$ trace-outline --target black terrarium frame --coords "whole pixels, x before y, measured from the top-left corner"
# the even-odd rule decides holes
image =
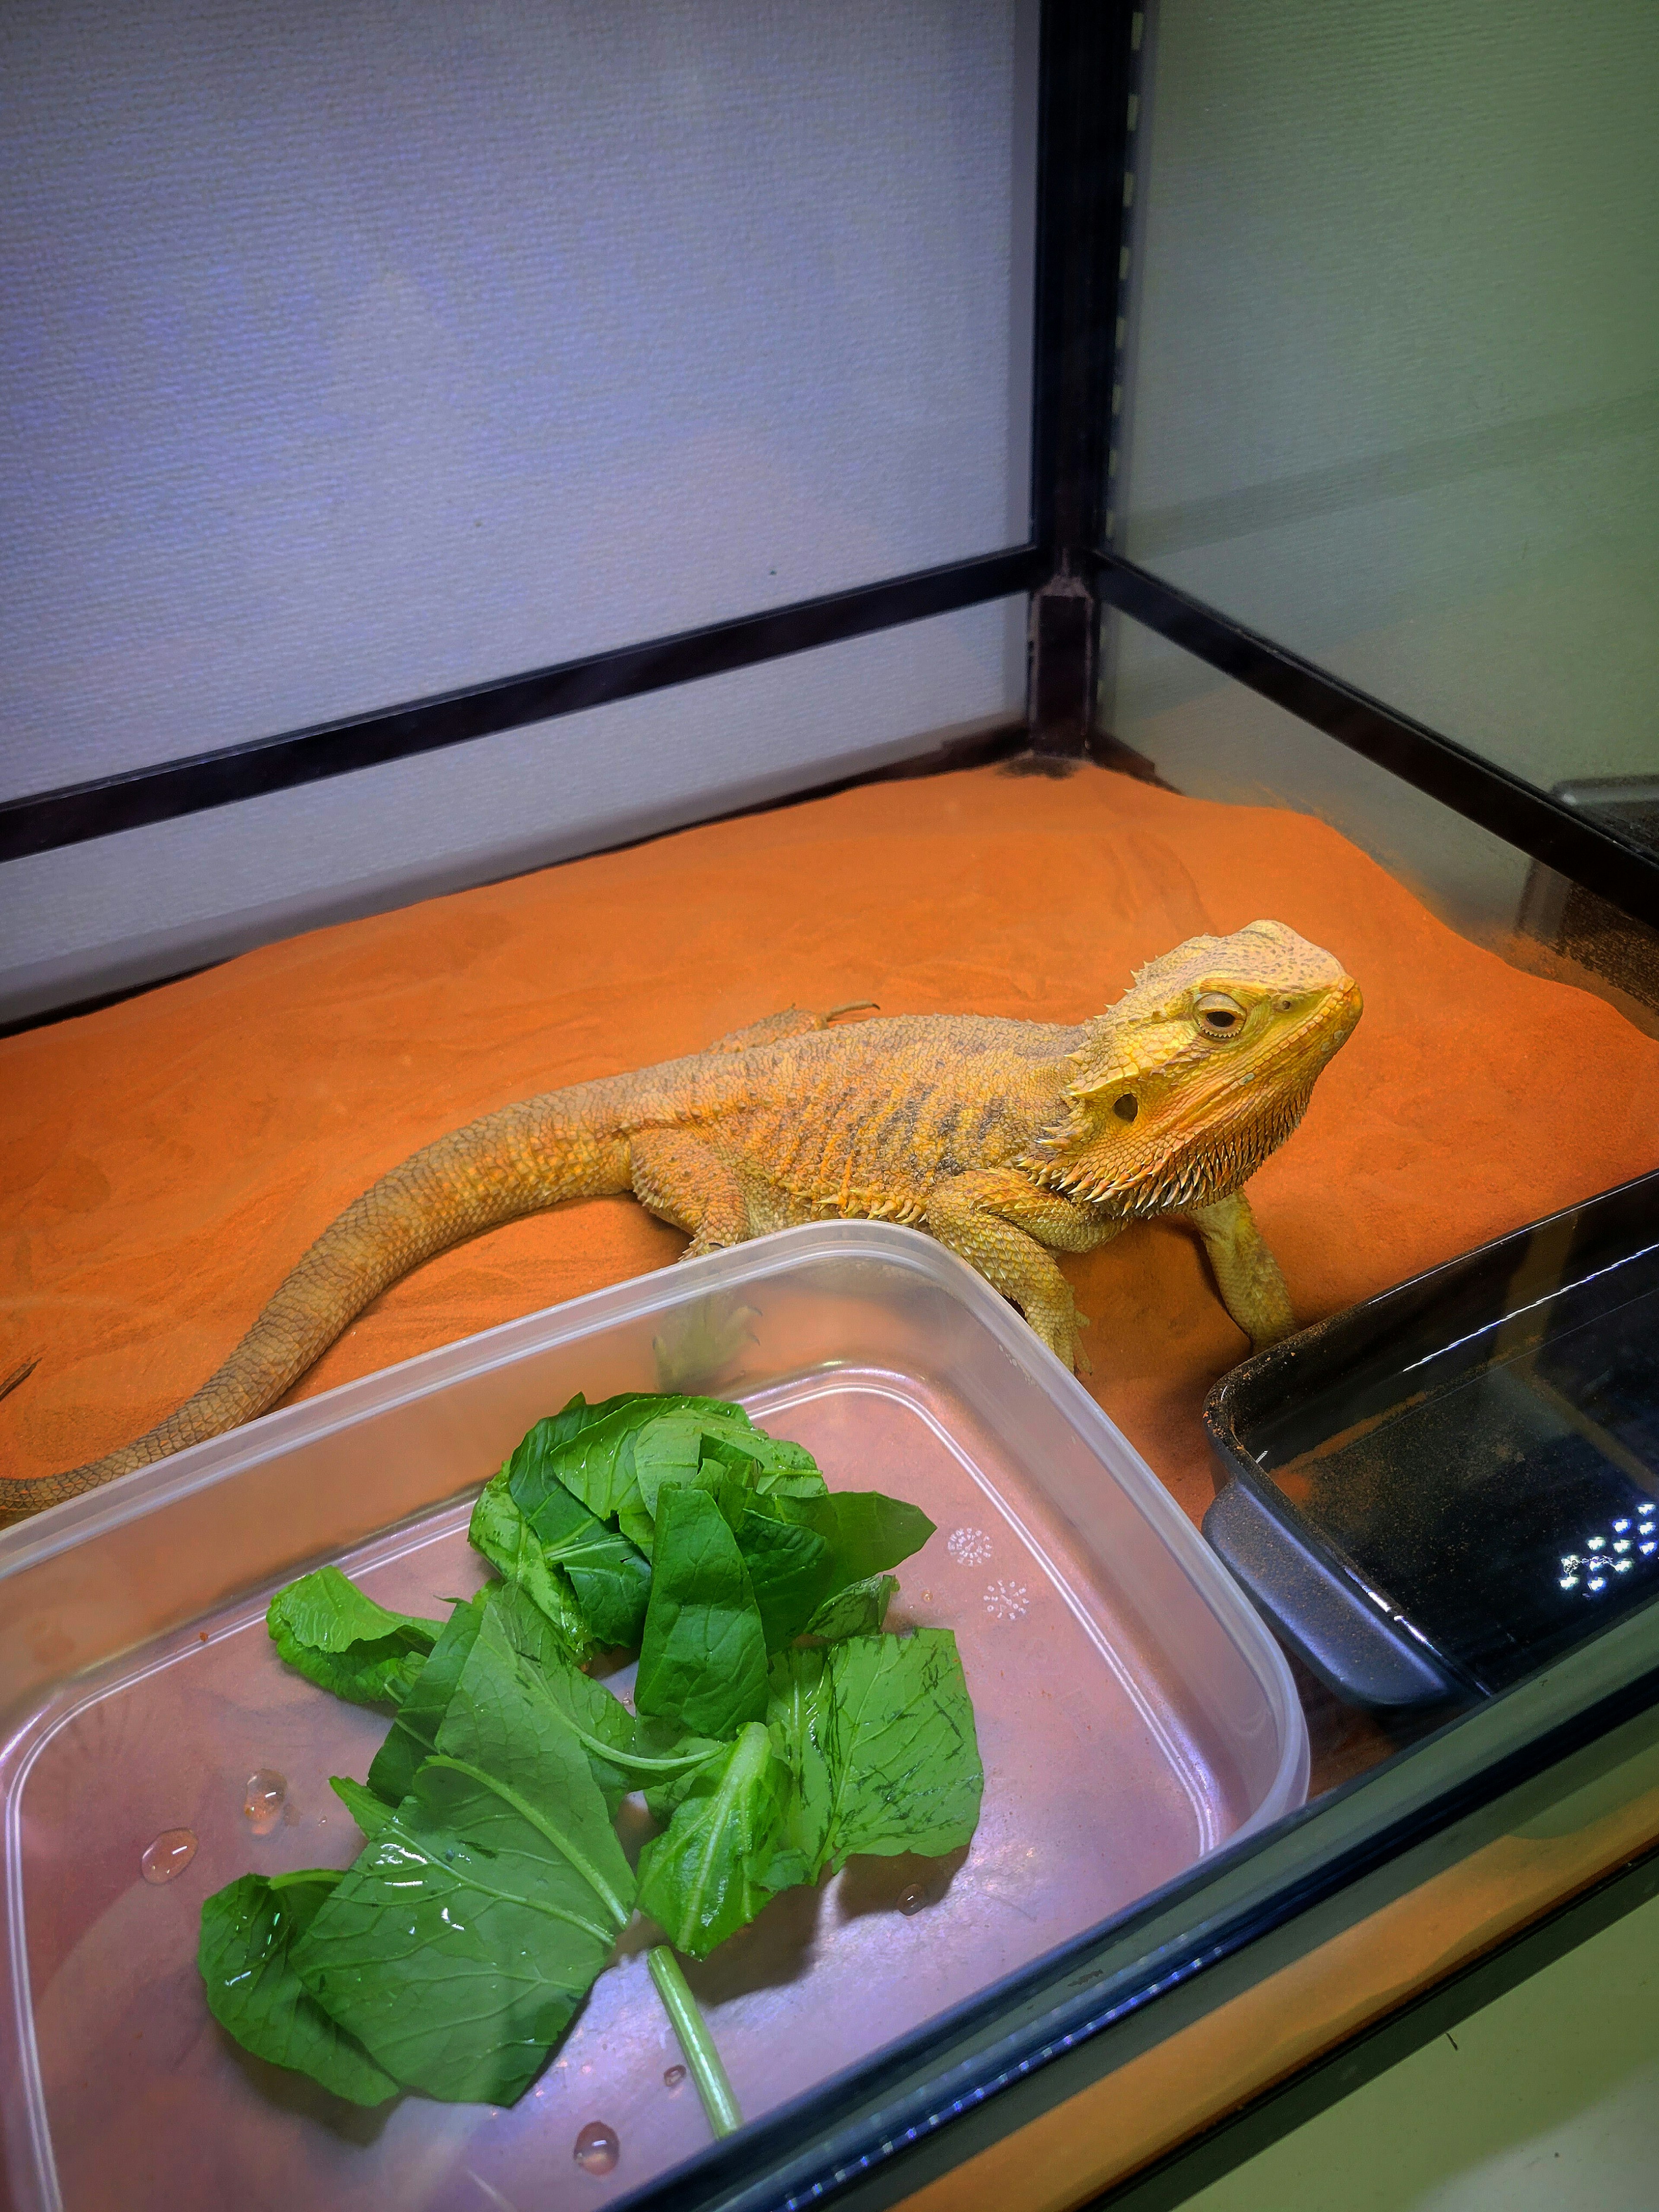
[[[1115,607],[1642,922],[1659,925],[1659,866],[1600,814],[1550,796],[1173,587],[1113,550],[1105,493],[1132,291],[1129,222],[1136,158],[1133,112],[1146,16],[1130,0],[1042,0],[1031,484],[1027,537],[980,556],[360,715],[17,799],[0,806],[0,860],[50,850],[330,778],[1022,592],[1032,601],[1026,725],[1036,753],[1080,757],[1097,743],[1096,654],[1103,609]],[[1134,2052],[1322,1939],[1331,1912],[1382,1878],[1401,1886],[1425,1848],[1444,1856],[1474,1821],[1499,1816],[1511,1794],[1659,1708],[1659,1609],[1650,1607],[1269,1832],[1220,1852],[1139,1905],[802,2100],[724,2142],[639,2202],[693,2209],[885,2205],[1124,2063]]]

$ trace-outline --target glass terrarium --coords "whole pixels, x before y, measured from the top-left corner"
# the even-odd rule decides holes
[[[15,609],[0,819],[7,1270],[0,1348],[7,2180],[19,2209],[321,2197],[354,2206],[1080,2204],[1197,2141],[1211,2162],[1285,2083],[1357,2079],[1354,2039],[1659,1842],[1652,1176],[1659,1163],[1659,756],[1655,737],[1652,11],[1395,9],[932,0],[887,9],[422,6],[305,17],[214,5],[7,13]],[[537,1844],[507,1939],[443,1923],[476,1978],[438,2022],[428,1960],[368,2014],[306,1948],[400,1852],[501,1914],[503,1830],[431,1828],[457,1759]],[[606,1899],[580,1988],[562,1983],[546,1853],[568,1866],[577,1798]],[[733,1885],[701,1922],[669,1912],[660,1868],[698,1823]],[[547,1741],[507,1771],[453,1732],[507,1682]],[[513,2074],[445,2087],[477,2021],[528,1988]],[[698,1626],[707,1735],[661,1690],[673,1594]],[[653,1438],[606,1491],[580,1446],[593,1409]],[[846,1685],[910,1668],[882,1756]],[[726,1583],[714,1616],[661,1531],[696,1522]],[[228,1966],[221,1898],[258,1899]]]

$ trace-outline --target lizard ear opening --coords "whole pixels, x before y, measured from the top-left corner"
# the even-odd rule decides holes
[[[1139,1103],[1133,1094],[1125,1093],[1114,1101],[1112,1111],[1118,1119],[1126,1123],[1132,1123],[1137,1117],[1139,1110]]]

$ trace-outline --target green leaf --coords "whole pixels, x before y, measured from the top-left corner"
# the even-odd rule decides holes
[[[759,1495],[818,1496],[828,1489],[811,1455],[798,1443],[775,1438],[750,1424],[745,1414],[740,1423],[704,1422],[704,1456],[717,1458]]]
[[[604,1685],[584,1674],[572,1662],[555,1631],[524,1591],[507,1583],[492,1586],[483,1594],[487,1608],[498,1622],[501,1637],[520,1662],[532,1669],[538,1689],[551,1698],[565,1715],[587,1753],[593,1777],[613,1817],[623,1796],[640,1784],[625,1759],[635,1741],[635,1718]]]
[[[693,1784],[701,1766],[728,1752],[730,1743],[684,1732],[674,1723],[644,1716],[637,1723],[631,1751],[636,1763],[633,1770],[635,1788],[642,1788],[646,1803],[652,1817],[665,1826]]]
[[[721,1760],[699,1769],[675,1812],[668,1832],[647,1843],[640,1860],[640,1908],[655,1919],[678,1950],[699,1960],[757,1915],[773,1893],[762,1881],[782,1818],[788,1771],[776,1759],[766,1726],[755,1722],[746,1725]]]
[[[852,1583],[874,1577],[918,1551],[934,1532],[935,1524],[915,1505],[877,1492],[836,1492],[817,1498],[779,1498],[777,1509],[783,1516],[818,1534],[829,1545],[834,1569],[823,1598],[832,1597]]]
[[[282,1658],[314,1684],[353,1702],[397,1705],[403,1701],[441,1632],[441,1622],[389,1612],[368,1597],[337,1567],[330,1565],[302,1577],[277,1594],[267,1609],[267,1627]]]
[[[805,1625],[805,1632],[829,1642],[842,1641],[852,1636],[875,1634],[881,1630],[891,1600],[900,1587],[896,1577],[883,1575],[851,1583],[819,1605]]]
[[[503,1469],[511,1498],[530,1524],[549,1567],[562,1569],[589,1628],[601,1644],[631,1647],[637,1644],[647,1599],[650,1570],[647,1559],[633,1544],[591,1512],[559,1478],[552,1464],[556,1447],[574,1433],[568,1428],[576,1409],[568,1407],[555,1419],[537,1424],[515,1449]],[[583,1407],[589,1427],[601,1409]]]
[[[767,1450],[761,1461],[754,1487],[761,1496],[799,1498],[823,1497],[828,1493],[828,1486],[812,1455],[803,1447],[791,1442],[763,1436]]]
[[[734,1532],[760,1614],[767,1651],[775,1650],[803,1632],[830,1583],[832,1570],[830,1548],[823,1538],[811,1530],[752,1507],[744,1511]]]
[[[437,1749],[416,1774],[413,1788],[330,1897],[294,1950],[294,1964],[310,1991],[398,2081],[447,2100],[514,2102],[532,2080],[605,1964],[634,1905],[635,1885],[582,1747],[562,1711],[516,1653],[498,1613],[485,1613],[439,1729]]]
[[[908,1637],[863,1636],[831,1647],[833,1722],[828,1761],[830,1790],[826,1834],[817,1859],[819,1868],[838,1869],[850,1854],[942,1854],[969,1842],[977,1826],[983,1783],[971,1705],[953,1634],[945,1629],[919,1629]]]
[[[366,1837],[373,1838],[391,1817],[395,1808],[374,1793],[367,1784],[346,1777],[330,1777],[330,1785],[350,1814],[353,1820]]]
[[[523,1588],[578,1663],[590,1656],[598,1642],[562,1571],[548,1561],[539,1539],[508,1488],[509,1462],[485,1486],[476,1503],[469,1526],[469,1540],[508,1582]]]
[[[629,1539],[595,1518],[559,1484],[550,1477],[545,1497],[529,1520],[549,1566],[563,1569],[580,1608],[599,1645],[633,1648],[639,1643],[648,1598],[651,1570],[647,1558]]]
[[[615,1398],[593,1405],[589,1405],[582,1393],[577,1392],[557,1414],[536,1425],[545,1428],[550,1446],[561,1444],[603,1418],[619,1405],[628,1401],[625,1398]]]
[[[806,1497],[823,1494],[827,1487],[810,1454],[798,1444],[774,1438],[752,1426],[739,1407],[680,1411],[676,1407],[696,1408],[699,1401],[661,1401],[659,1417],[640,1428],[633,1441],[635,1489],[618,1507],[622,1530],[642,1547],[651,1546],[657,1497],[665,1485],[683,1484],[724,1494],[722,1474],[746,1492]],[[727,1501],[723,1507],[734,1526],[741,1513]]]
[[[763,1879],[774,1891],[816,1880],[829,1829],[834,1796],[832,1759],[836,1750],[834,1705],[834,1680],[830,1651],[822,1646],[787,1651],[774,1661],[770,1673],[767,1723],[777,1755],[790,1779],[774,1860]]]
[[[368,1787],[387,1803],[395,1806],[406,1796],[420,1763],[434,1749],[439,1729],[483,1620],[486,1593],[481,1592],[467,1603],[457,1604],[368,1770]]]
[[[751,1429],[740,1412],[734,1419],[712,1414],[665,1411],[638,1431],[632,1442],[635,1488],[618,1510],[623,1532],[644,1548],[653,1547],[658,1498],[664,1486],[682,1485],[705,1489],[720,1499],[727,1521],[734,1525],[741,1516],[759,1464],[757,1450],[768,1442]]]
[[[343,2099],[369,2106],[397,2094],[399,2086],[319,2003],[294,1970],[289,1953],[342,1877],[332,1870],[311,1870],[273,1877],[247,1874],[204,1900],[198,1961],[212,2016],[245,2048],[261,2059],[299,2070]]]
[[[704,1413],[727,1419],[745,1428],[748,1425],[741,1409],[720,1401],[690,1396],[663,1396],[653,1394],[624,1394],[587,1411],[591,1418],[580,1431],[563,1441],[550,1455],[550,1471],[594,1516],[607,1521],[638,1492],[635,1467],[635,1438],[641,1429],[665,1416]]]
[[[699,1735],[724,1738],[764,1711],[768,1694],[764,1632],[742,1556],[715,1500],[702,1490],[676,1485],[660,1491],[651,1592],[634,1695],[641,1713],[663,1715]]]

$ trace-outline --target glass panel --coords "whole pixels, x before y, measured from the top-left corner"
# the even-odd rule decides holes
[[[338,1705],[283,1662],[264,1634],[271,1586],[321,1556],[428,1620],[487,1574],[468,1553],[468,1495],[537,1415],[654,1383],[737,1399],[819,1457],[833,1487],[908,1494],[932,1521],[887,1629],[949,1628],[967,1672],[987,1773],[984,1814],[956,1863],[866,1852],[823,1888],[789,1888],[693,1975],[750,2124],[694,2185],[775,2203],[1081,2047],[1115,2016],[1278,1932],[1361,1864],[1397,1891],[1458,1847],[1436,1825],[1477,1808],[1507,1834],[1539,1809],[1486,1802],[1612,1724],[1607,1708],[1656,1663],[1659,1610],[1591,1592],[1543,1672],[1449,1683],[1431,1668],[1446,1588],[1432,1575],[1387,1589],[1395,1656],[1417,1630],[1419,1675],[1375,1711],[1339,1663],[1315,1666],[1309,1579],[1356,1611],[1376,1549],[1354,1486],[1263,1504],[1248,1554],[1220,1516],[1245,1488],[1214,1406],[1339,1354],[1354,1311],[1470,1250],[1644,1175],[1659,1044],[1563,975],[1518,972],[1525,863],[1471,826],[1122,624],[1109,653],[1117,757],[1140,776],[1029,758],[727,820],[272,946],[89,1017],[0,1042],[0,1120],[25,1200],[3,1249],[10,1466],[53,1482],[168,1416],[213,1372],[327,1224],[348,1212],[306,1372],[177,1458],[0,1537],[1,1609],[49,1756],[23,1733],[1,1785],[27,1862],[0,1929],[31,2011],[69,2205],[123,2166],[154,2108],[197,2101],[216,2171],[264,2171],[268,2154],[305,2195],[356,2160],[366,2204],[422,2190],[433,2212],[464,2212],[477,2177],[512,2203],[570,2201],[579,2131],[603,2122],[622,2140],[617,2193],[696,2152],[704,2123],[664,2076],[678,2063],[635,1948],[601,1987],[535,2090],[495,2120],[411,2098],[364,2146],[246,2075],[204,2028],[175,2081],[146,2043],[108,2098],[88,2100],[70,1991],[109,2000],[88,2032],[111,2046],[144,2008],[182,2032],[202,2026],[191,1960],[202,1901],[240,1872],[350,1860],[325,1777],[359,1778],[386,1717]],[[673,794],[723,761],[907,741],[894,701],[938,712],[971,620],[983,655],[958,697],[996,701],[1016,657],[1006,610],[915,629],[605,711],[556,790],[560,733],[489,741],[402,786],[401,769],[171,828],[238,836],[251,886],[345,853],[443,851],[466,821]],[[1081,1221],[1059,1213],[1066,1292],[1091,1322],[1072,1378],[983,1279],[909,1229],[855,1218],[890,1209],[889,1163],[960,1201],[961,1157],[991,1156],[998,1203],[1018,1205],[1006,1132],[1034,1146],[1083,1097],[1084,1023],[1120,1000],[1133,970],[1194,938],[1233,938],[1100,1064]],[[1545,1357],[1502,1340],[1543,1449],[1508,1465],[1504,1540],[1553,1557],[1659,1524],[1626,1492],[1584,1480],[1586,1422],[1624,1454],[1621,1477],[1649,1450],[1635,1419],[1563,1334]],[[1164,1152],[1135,1189],[1155,1218],[1123,1219],[1109,1172],[1170,1100],[1214,1138],[1218,1175],[1266,1136],[1248,1189],[1300,1340],[1249,1364],[1249,1306],[1276,1281],[1256,1252],[1243,1283],[1185,1212],[1194,1158]],[[1305,1099],[1267,1054],[1228,1089],[1229,987],[1293,1024],[1330,976],[1304,948],[1285,989],[1248,970],[1267,917],[1328,949],[1364,996],[1364,1018]],[[750,1237],[788,1218],[793,1160],[850,1132],[862,1176],[812,1209],[854,1217]],[[740,1161],[737,1248],[679,1267],[710,1159]],[[954,1285],[974,1328],[908,1297],[902,1326],[873,1330],[871,1246],[888,1267]],[[1335,1480],[1356,1420],[1370,1418],[1347,1372],[1297,1443]],[[266,1838],[238,1825],[250,1776],[285,1777],[295,1818]],[[1529,1286],[1502,1271],[1504,1312],[1604,1275],[1605,1244]],[[816,1274],[793,1308],[775,1293],[792,1253],[839,1249],[857,1268]],[[187,1827],[198,1840],[177,1882],[145,1887],[147,1848]],[[789,1002],[846,1012],[833,1030],[786,1018],[683,1065]],[[1550,1881],[1594,1879],[1556,1859],[1514,1909],[1547,1910]],[[351,1209],[395,1164],[425,1155],[380,1199]],[[564,1105],[499,1120],[497,1109],[563,1091]],[[921,1048],[892,1014],[945,1018]],[[1044,1190],[1029,1215],[1052,1231],[1060,1200]]]
[[[1101,717],[1115,755],[1188,795],[1237,804],[1287,807],[1321,817],[1404,883],[1437,917],[1510,963],[1602,995],[1639,1027],[1659,1031],[1659,935],[1462,817],[1133,620],[1109,610],[1102,629]]]
[[[1024,704],[1025,603],[1022,598],[961,611],[321,783],[12,862],[0,870],[0,1023],[171,974],[306,929],[504,875],[887,764],[1018,720]]]
[[[1411,0],[1389,9],[1335,9],[1300,0],[1154,0],[1137,123],[1132,296],[1111,505],[1115,548],[1223,611],[1547,788],[1560,786],[1659,849],[1659,144],[1650,97],[1659,74],[1659,12],[1638,0],[1563,10],[1534,0],[1498,11],[1475,0]]]
[[[3,206],[9,260],[1,368],[9,425],[9,649],[1,696],[7,796],[276,732],[994,550],[1026,537],[1036,6],[1021,0],[820,9],[793,0],[683,0],[637,10],[597,0],[430,0],[287,11],[252,0],[75,10],[22,0],[0,22],[0,76],[11,113]]]

